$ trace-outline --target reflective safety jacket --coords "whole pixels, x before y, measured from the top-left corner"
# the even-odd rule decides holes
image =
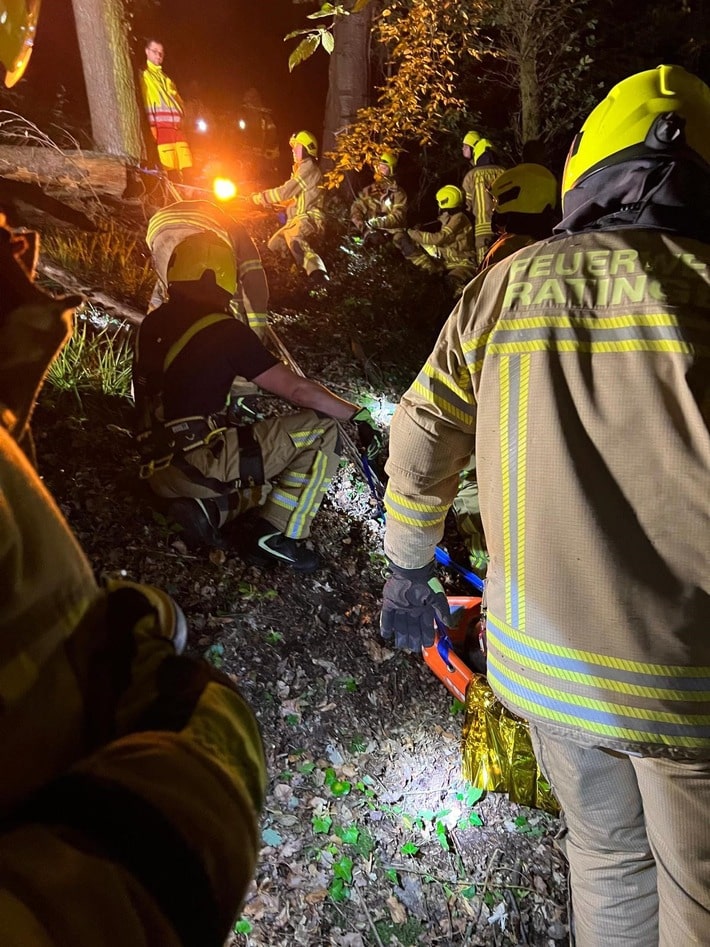
[[[441,260],[448,269],[455,268],[463,262],[473,262],[475,254],[474,238],[472,225],[466,214],[461,211],[451,213],[445,210],[439,217],[441,228],[435,232],[430,232],[418,230],[408,230],[409,235],[414,241],[422,246],[433,250],[431,255]]]
[[[533,243],[539,238],[524,234],[512,233],[503,233],[498,238],[489,248],[480,267],[481,272],[485,269],[491,266],[521,249]]]
[[[172,79],[163,72],[162,66],[147,62],[145,69],[141,73],[141,90],[150,128],[158,133],[156,139],[160,145],[160,132],[167,130],[176,130],[180,128],[184,113],[184,108],[182,100]]]
[[[309,155],[294,164],[290,178],[281,185],[263,192],[264,200],[270,204],[280,203],[286,205],[286,213],[288,221],[303,217],[307,217],[320,227],[324,222],[323,204],[325,195],[321,185],[323,175],[315,159]]]
[[[396,564],[409,569],[429,564],[457,487],[458,474],[475,448],[482,518],[491,559],[488,571],[488,676],[495,693],[513,712],[591,745],[661,754],[710,754],[710,266],[710,245],[658,230],[629,227],[554,237],[525,248],[478,276],[466,289],[417,379],[403,397],[391,424],[385,551]]]
[[[71,312],[81,299],[53,299],[35,289],[13,255],[6,231],[0,243],[0,714],[0,943],[25,947],[179,947],[189,944],[222,945],[250,882],[259,848],[258,814],[265,789],[264,755],[254,715],[230,682],[204,663],[176,655],[155,603],[170,601],[164,594],[145,599],[140,585],[112,592],[99,587],[83,551],[18,442],[27,443],[27,420],[48,366],[71,332]]]
[[[161,209],[149,221],[145,239],[152,254],[156,274],[161,285],[161,295],[167,299],[167,267],[174,250],[185,238],[202,233],[215,234],[233,248],[236,262],[238,285],[235,297],[242,305],[247,316],[250,327],[260,334],[265,330],[267,324],[269,292],[266,276],[258,250],[245,228],[220,208],[207,201],[180,201]]]
[[[506,169],[497,165],[473,166],[465,176],[462,183],[462,188],[466,198],[466,208],[475,219],[475,235],[478,246],[482,239],[489,242],[493,235],[491,220],[493,208],[493,200],[489,185]]]
[[[384,178],[374,182],[360,191],[350,210],[350,216],[353,224],[360,229],[366,221],[374,219],[376,223],[375,229],[397,230],[405,228],[407,219],[407,196],[404,190],[395,180]]]

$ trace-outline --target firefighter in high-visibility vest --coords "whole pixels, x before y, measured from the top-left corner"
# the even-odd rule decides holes
[[[231,307],[260,337],[264,336],[267,327],[269,292],[267,279],[258,250],[244,226],[219,207],[207,201],[178,201],[156,212],[149,221],[146,234],[146,241],[151,252],[157,280],[150,308],[155,308],[168,298],[168,267],[173,253],[180,243],[186,242],[181,251],[183,255],[191,254],[196,264],[207,254],[215,240],[222,241],[234,256],[237,289]]]
[[[236,286],[235,256],[222,240],[215,239],[198,260],[184,240],[176,246],[167,269],[168,302],[147,314],[138,331],[133,373],[138,435],[142,453],[141,475],[155,494],[169,501],[167,517],[182,527],[189,541],[224,548],[227,544],[221,528],[251,507],[262,506],[260,517],[241,550],[251,562],[262,565],[281,563],[299,572],[311,572],[320,567],[320,556],[304,542],[339,462],[340,439],[336,421],[354,421],[360,441],[366,448],[381,436],[367,409],[345,401],[320,384],[296,374],[266,349],[252,330],[232,315],[228,307]],[[233,379],[238,376],[300,407],[300,411],[247,424],[231,415],[228,403]]]
[[[184,125],[184,103],[173,80],[163,72],[164,47],[161,41],[152,38],[147,41],[145,49],[146,64],[140,75],[140,84],[143,103],[149,127],[155,142],[161,167],[170,179],[176,182],[184,182],[193,164],[192,154],[187,140]]]
[[[447,284],[452,294],[458,296],[467,282],[475,275],[476,269],[473,228],[464,210],[464,195],[462,190],[454,185],[445,185],[436,192],[436,199],[439,210],[439,229],[433,232],[416,229],[408,229],[405,236],[396,244],[410,262],[426,272],[443,273]]]
[[[293,166],[291,176],[283,185],[252,194],[252,201],[259,206],[284,205],[286,214],[286,222],[269,238],[268,247],[273,252],[289,251],[297,265],[303,268],[311,283],[318,288],[324,287],[329,280],[325,264],[312,245],[325,231],[323,176],[318,164],[318,143],[314,135],[303,129],[290,137],[289,143],[293,158]]]
[[[86,557],[33,465],[28,420],[48,367],[71,333],[73,310],[81,298],[54,298],[37,289],[32,282],[38,245],[37,234],[10,231],[0,222],[0,569],[3,591],[0,601],[0,926],[2,945],[41,945],[45,947],[178,947],[187,943],[222,943],[232,926],[253,874],[260,845],[258,818],[265,790],[265,762],[256,719],[229,679],[205,663],[180,655],[186,644],[187,624],[178,606],[161,590],[125,580],[99,586]]]
[[[407,221],[407,194],[395,179],[396,157],[391,151],[383,151],[374,165],[374,181],[361,190],[350,208],[350,219],[358,234],[372,245],[393,238],[395,242],[403,234]]]
[[[490,557],[486,586],[488,682],[507,709],[528,720],[536,756],[564,812],[576,944],[583,947],[706,944],[710,927],[710,517],[710,87],[678,66],[660,66],[620,81],[588,117],[570,147],[561,185],[563,217],[553,236],[518,251],[482,273],[468,285],[418,378],[402,398],[391,423],[385,549],[393,571],[384,588],[381,631],[399,646],[418,650],[434,640],[434,618],[450,623],[447,600],[435,573],[434,556],[462,465],[475,449],[483,521]]]
[[[494,150],[491,142],[472,129],[465,134],[462,145],[462,155],[471,162],[471,168],[466,174],[461,185],[465,195],[466,208],[474,220],[476,255],[477,264],[481,263],[488,249],[494,240],[494,235],[491,223],[492,201],[490,186],[497,176],[504,170]]]

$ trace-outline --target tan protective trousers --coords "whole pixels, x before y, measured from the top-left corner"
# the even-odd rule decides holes
[[[317,270],[327,273],[325,263],[312,247],[311,240],[319,238],[323,234],[324,227],[321,221],[317,223],[307,216],[298,216],[287,221],[285,225],[275,232],[269,240],[267,246],[273,252],[281,252],[286,247],[293,257],[296,263],[303,268],[308,276]]]
[[[537,759],[562,807],[567,829],[566,852],[569,863],[574,935],[572,942],[577,947],[686,947],[710,944],[710,760],[678,762],[667,758],[638,757],[580,745],[537,725],[529,727]]]
[[[254,435],[261,449],[266,487],[240,487],[241,474],[240,451],[237,428],[229,428],[210,443],[184,454],[179,465],[173,464],[155,473],[149,480],[152,491],[165,498],[192,497],[204,499],[240,493],[232,509],[235,516],[260,503],[267,492],[262,515],[285,535],[297,539],[310,535],[311,524],[339,464],[337,424],[332,419],[319,417],[313,410],[303,410],[280,418],[263,420],[251,425]]]

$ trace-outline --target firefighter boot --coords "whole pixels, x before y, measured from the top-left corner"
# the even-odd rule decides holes
[[[290,567],[297,572],[308,573],[316,571],[321,565],[320,557],[315,551],[308,548],[304,542],[287,537],[267,520],[261,518],[256,522],[246,555],[246,559],[252,564],[259,566],[266,566],[281,563]]]

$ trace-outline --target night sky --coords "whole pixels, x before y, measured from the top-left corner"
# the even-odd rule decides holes
[[[131,46],[136,69],[142,68],[145,60],[144,41],[150,34],[163,41],[166,51],[164,70],[174,79],[184,96],[191,81],[200,81],[202,97],[214,107],[238,111],[243,93],[250,88],[258,89],[264,106],[272,109],[281,136],[287,138],[292,131],[305,126],[321,136],[327,83],[328,56],[321,51],[289,74],[288,57],[297,41],[283,42],[283,36],[290,31],[310,24],[305,15],[314,8],[307,5],[294,5],[288,0],[163,0],[148,7],[149,13],[136,20]],[[44,102],[56,100],[60,87],[64,87],[75,111],[80,112],[85,106],[83,79],[74,29],[71,0],[43,0],[34,53],[27,73],[17,88],[28,101]],[[10,107],[5,94],[0,100],[0,107]]]

